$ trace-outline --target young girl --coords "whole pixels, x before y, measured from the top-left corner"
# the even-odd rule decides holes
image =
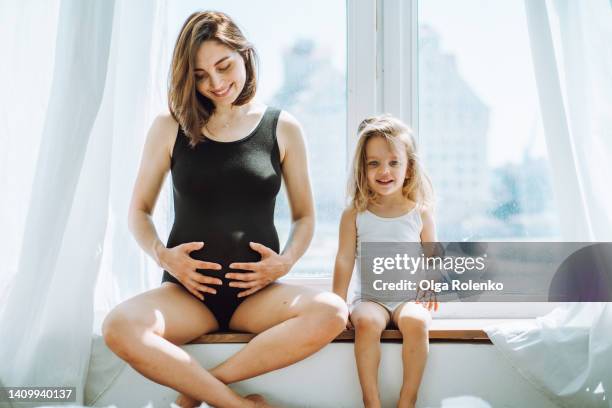
[[[351,204],[343,213],[340,226],[339,247],[335,263],[333,291],[346,300],[348,289],[356,259],[360,256],[361,242],[434,242],[436,238],[433,218],[429,208],[432,198],[431,184],[421,168],[416,153],[416,147],[410,129],[399,120],[389,115],[381,115],[365,119],[359,126],[359,138],[353,164],[353,174],[349,185]],[[414,407],[428,352],[428,328],[431,321],[430,309],[437,310],[438,302],[430,300],[423,303],[417,301],[387,302],[360,295],[360,272],[358,263],[354,298],[350,305],[351,314],[348,326],[355,328],[355,355],[365,408],[381,407],[378,389],[377,376],[380,359],[380,334],[390,322],[399,328],[403,337],[403,382],[397,407]]]

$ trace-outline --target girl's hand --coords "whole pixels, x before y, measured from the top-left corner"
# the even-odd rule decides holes
[[[197,260],[189,256],[190,252],[201,249],[205,244],[202,242],[189,242],[167,249],[160,254],[160,262],[163,268],[183,284],[185,288],[200,300],[205,300],[201,292],[216,294],[216,289],[206,285],[221,285],[222,281],[220,279],[204,275],[196,271],[196,269],[221,270],[222,266],[216,263]]]
[[[416,304],[422,304],[427,310],[432,311],[438,311],[439,305],[436,294],[433,290],[427,290],[423,291],[417,288],[417,293],[415,301]]]
[[[229,286],[247,289],[237,294],[238,298],[250,295],[263,288],[289,272],[292,265],[288,258],[275,252],[271,249],[259,243],[250,242],[250,247],[254,250],[261,254],[261,260],[257,262],[236,262],[229,265],[230,268],[247,270],[254,272],[246,273],[226,273],[225,278],[237,280],[229,283]]]

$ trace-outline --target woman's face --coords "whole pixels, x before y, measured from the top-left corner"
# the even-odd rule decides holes
[[[238,97],[242,91],[246,81],[246,72],[245,63],[241,55],[236,51],[216,41],[209,40],[202,43],[196,54],[195,75],[196,87],[199,92],[211,100],[215,106],[224,105],[231,105]]]
[[[387,196],[395,194],[401,194],[402,187],[407,173],[407,159],[406,152],[402,151],[397,151],[389,144],[385,138],[379,136],[370,138],[366,144],[366,172],[368,184],[371,190],[383,196]]]

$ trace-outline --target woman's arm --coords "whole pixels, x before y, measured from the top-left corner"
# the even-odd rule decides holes
[[[178,129],[178,125],[170,115],[158,115],[154,121],[148,133],[143,151],[139,170],[134,186],[128,214],[128,220],[129,228],[141,248],[155,260],[159,266],[163,267],[160,256],[165,247],[158,236],[151,218],[157,200],[163,184],[164,179],[170,167],[170,153],[171,139],[168,135],[175,135]]]
[[[343,212],[340,223],[338,251],[336,257],[333,278],[333,292],[340,296],[346,301],[347,297],[347,293],[354,267],[355,262],[357,233],[356,232],[356,210],[352,209],[348,209]]]
[[[197,273],[195,269],[222,269],[219,264],[192,259],[188,254],[194,250],[199,249],[205,244],[196,242],[184,243],[168,250],[160,240],[152,221],[153,211],[166,175],[170,168],[171,150],[179,126],[170,115],[160,115],[155,120],[148,133],[143,152],[140,167],[135,183],[129,209],[128,220],[129,228],[141,248],[156,261],[159,266],[166,270],[179,280],[192,294],[201,299],[205,297],[199,292],[215,293],[215,289],[206,285],[213,284],[220,285],[222,280]]]
[[[281,155],[281,166],[291,212],[292,222],[288,239],[284,248],[281,252],[291,266],[305,253],[313,237],[315,221],[315,212],[308,169],[306,149],[302,128],[295,118],[283,111],[279,118],[277,133]]]

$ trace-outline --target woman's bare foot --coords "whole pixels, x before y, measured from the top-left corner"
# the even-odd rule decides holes
[[[268,404],[265,399],[261,395],[257,394],[251,394],[245,397],[245,398],[252,401],[256,403],[255,407],[258,408],[276,408],[271,405]]]
[[[195,408],[200,406],[202,403],[194,399],[183,394],[179,394],[179,395],[175,401],[175,404],[182,408]],[[255,408],[275,408],[268,404],[265,399],[261,395],[257,394],[252,394],[245,397],[245,399],[255,402]]]
[[[175,404],[182,408],[192,408],[199,407],[202,403],[194,399],[183,394],[179,394],[179,395],[175,401]]]

